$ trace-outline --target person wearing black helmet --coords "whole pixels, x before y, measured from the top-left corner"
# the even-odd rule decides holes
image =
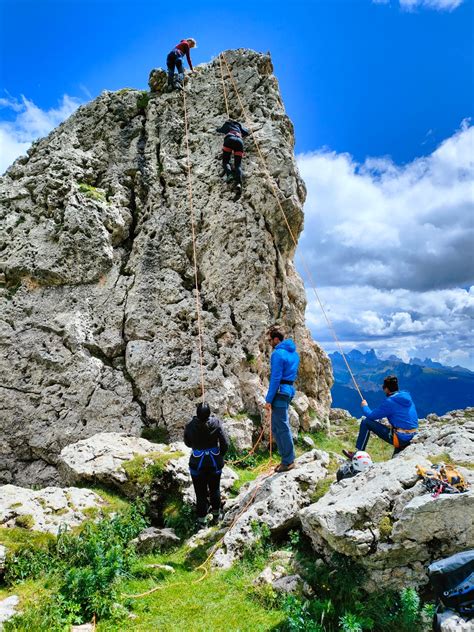
[[[189,466],[196,497],[196,507],[198,524],[199,528],[205,525],[208,511],[210,504],[214,524],[219,520],[221,506],[220,485],[221,472],[224,466],[224,457],[229,447],[229,440],[220,420],[212,414],[208,403],[200,403],[197,407],[196,414],[186,426],[184,432],[184,443],[192,449],[189,461]]]
[[[242,191],[242,176],[241,163],[244,152],[243,138],[249,134],[249,131],[238,122],[233,120],[227,120],[222,126],[215,131],[225,134],[222,150],[222,158],[224,171],[227,178],[227,183],[235,179],[237,192]],[[232,154],[234,154],[234,170],[232,170],[230,162]]]

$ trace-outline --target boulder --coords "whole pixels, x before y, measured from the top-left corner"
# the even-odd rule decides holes
[[[12,485],[0,486],[0,526],[7,527],[17,527],[56,534],[63,526],[74,527],[79,525],[90,516],[90,514],[104,505],[104,501],[96,493],[91,490],[73,487],[60,488],[48,487],[37,491]]]
[[[474,463],[474,419],[470,417],[465,418],[460,417],[453,417],[453,422],[446,424],[429,424],[425,427],[421,427],[420,431],[411,444],[403,453],[409,455],[416,454],[422,454],[428,457],[446,454],[454,464],[465,464]]]
[[[172,492],[179,495],[185,503],[194,503],[195,496],[188,465],[190,450],[182,441],[169,444],[156,444],[143,439],[118,433],[100,433],[87,439],[82,440],[63,449],[59,458],[59,469],[66,483],[98,483],[115,488],[131,498],[150,489],[155,502]],[[238,477],[229,467],[224,467],[221,483],[224,494],[231,487]]]
[[[230,418],[226,417],[223,420],[223,424],[236,450],[239,451],[249,450],[253,444],[253,437],[254,425],[252,420],[247,417]]]
[[[17,607],[19,603],[19,597],[16,595],[12,595],[0,601],[0,630],[4,629],[3,628],[3,623],[10,619],[15,615],[17,611]]]
[[[259,539],[259,525],[263,524],[267,526],[271,534],[277,534],[299,525],[298,511],[311,502],[311,496],[320,480],[326,476],[329,459],[327,453],[313,449],[295,460],[296,468],[284,473],[264,474],[244,486],[237,497],[226,506],[226,512],[223,525],[227,530],[211,561],[214,566],[227,569],[245,550]]]
[[[372,590],[383,588],[401,589],[407,586],[419,586],[427,583],[426,566],[434,560],[445,557],[465,548],[474,548],[474,493],[448,495],[444,494],[435,499],[425,490],[416,472],[416,465],[428,466],[429,462],[423,455],[409,454],[407,450],[399,456],[387,462],[374,464],[369,470],[339,483],[333,483],[329,491],[317,502],[303,509],[300,513],[303,530],[310,538],[316,552],[329,560],[334,552],[345,555],[365,568],[365,589]]]
[[[168,528],[163,528],[159,529],[152,527],[150,527],[143,530],[136,538],[131,541],[131,544],[134,544],[140,553],[148,553],[157,550],[162,550],[179,544],[181,540],[175,533],[174,529]]]

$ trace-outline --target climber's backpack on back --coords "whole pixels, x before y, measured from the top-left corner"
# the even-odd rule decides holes
[[[433,563],[428,568],[428,574],[431,586],[437,599],[445,608],[450,609],[468,618],[474,616],[474,550],[468,550],[451,556]]]

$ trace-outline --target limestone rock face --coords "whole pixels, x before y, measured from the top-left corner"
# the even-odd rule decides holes
[[[265,523],[273,534],[277,534],[299,524],[298,511],[310,503],[311,494],[315,491],[317,483],[327,475],[327,466],[329,462],[329,456],[325,451],[313,450],[304,454],[295,461],[297,467],[289,472],[260,477],[244,486],[233,502],[226,505],[224,526],[231,527],[225,534],[222,545],[218,548],[212,560],[214,567],[229,568],[234,561],[242,555],[246,547],[251,546],[259,537],[253,525],[257,523]]]
[[[387,462],[374,464],[369,470],[354,477],[332,485],[328,493],[317,502],[304,509],[300,513],[303,529],[310,538],[317,553],[329,558],[334,551],[349,557],[366,568],[365,588],[372,590],[383,588],[400,589],[406,586],[418,586],[427,583],[426,567],[434,560],[443,558],[461,550],[474,548],[474,492],[470,491],[464,494],[442,495],[435,499],[425,490],[416,472],[416,465],[429,466],[426,453],[409,453],[408,449],[402,454]]]
[[[64,488],[47,487],[38,491],[23,488],[12,485],[5,485],[0,487],[0,525],[4,527],[21,527],[34,530],[56,534],[62,526],[76,527],[88,518],[88,510],[99,508],[103,505],[103,501],[94,491],[72,487]]]
[[[152,94],[134,90],[107,92],[81,108],[47,137],[34,144],[26,157],[19,158],[0,181],[0,217],[5,228],[0,246],[2,279],[0,337],[5,352],[0,363],[2,410],[0,422],[0,481],[26,484],[55,480],[58,455],[63,447],[103,431],[139,435],[143,425],[157,425],[177,440],[201,393],[190,211],[188,204],[187,162],[182,93],[163,94],[163,81],[156,79]],[[306,302],[303,284],[293,265],[294,247],[251,136],[246,142],[244,193],[238,201],[221,178],[219,158],[222,138],[215,130],[227,119],[218,60],[197,68],[187,84],[190,159],[203,332],[203,351],[206,397],[217,414],[259,413],[267,381],[269,351],[264,332],[278,321],[295,340],[302,357],[297,386],[319,418],[327,417],[332,379],[329,359],[311,339],[304,323]],[[253,129],[295,237],[302,230],[305,188],[295,165],[293,128],[283,106],[269,56],[243,49],[225,53],[248,114],[247,125]],[[244,120],[233,95],[231,117]]]

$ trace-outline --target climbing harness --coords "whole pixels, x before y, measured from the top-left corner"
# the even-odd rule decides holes
[[[212,448],[203,450],[193,449],[192,452],[192,457],[200,459],[197,468],[191,468],[190,466],[190,471],[193,476],[198,476],[202,468],[205,457],[209,457],[211,461],[214,468],[216,474],[221,474],[222,469],[218,467],[215,457],[220,456],[220,451],[219,447],[212,447]]]

